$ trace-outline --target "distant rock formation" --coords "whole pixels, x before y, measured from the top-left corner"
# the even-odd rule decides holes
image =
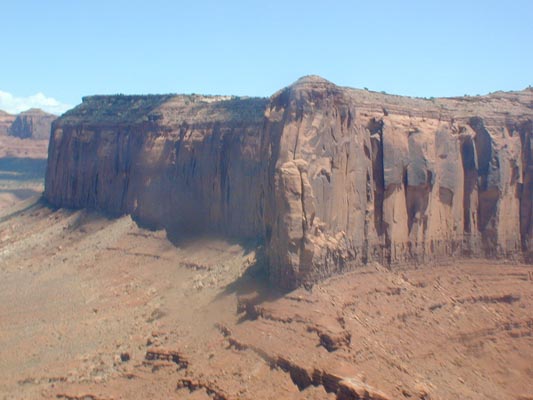
[[[13,115],[0,110],[0,158],[14,158],[43,159],[47,159],[47,152],[48,142],[50,135],[51,123],[57,116],[45,113],[40,110],[30,110],[17,115]]]
[[[264,242],[271,281],[288,289],[375,261],[389,265],[437,261],[451,257],[498,257],[533,261],[533,91],[499,92],[484,96],[438,99],[417,99],[339,87],[319,77],[305,77],[267,99],[194,96],[96,96],[83,99],[83,103],[53,123],[44,196],[55,206],[94,208],[115,214],[130,213],[141,223],[165,228],[174,234],[209,232],[243,239],[256,238]]]
[[[0,110],[0,136],[4,136],[8,135],[8,132],[9,128],[12,124],[16,117],[16,116]]]
[[[56,115],[50,114],[38,109],[31,109],[29,110],[18,114],[8,129],[8,134],[23,139],[35,139],[40,140],[49,139],[51,124],[57,117]]]

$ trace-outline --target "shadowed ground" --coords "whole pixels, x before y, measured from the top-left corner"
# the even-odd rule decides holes
[[[10,157],[6,158],[0,158],[0,210],[4,209],[15,204],[19,201],[35,196],[40,196],[43,190],[43,186],[44,174],[46,166],[46,159],[23,158]]]

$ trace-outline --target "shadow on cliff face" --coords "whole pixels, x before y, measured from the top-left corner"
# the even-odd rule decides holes
[[[519,186],[521,199],[520,218],[520,228],[522,243],[522,248],[526,253],[526,258],[527,262],[533,262],[533,250],[530,243],[533,241],[533,120],[529,119],[516,128],[520,136],[522,144],[522,160],[524,167],[523,183]]]
[[[478,117],[474,117],[469,120],[469,124],[476,134],[474,140],[478,165],[478,185],[479,189],[478,198],[478,212],[479,230],[482,234],[482,238],[485,245],[486,254],[491,256],[495,253],[498,244],[497,233],[497,219],[498,205],[501,194],[499,175],[500,166],[498,157],[493,151],[493,141],[482,119]]]

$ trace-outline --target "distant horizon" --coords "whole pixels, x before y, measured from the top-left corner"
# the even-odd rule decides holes
[[[444,3],[415,0],[400,2],[389,0],[371,3],[342,0],[329,4],[316,0],[290,2],[278,0],[255,4],[241,0],[222,2],[203,0],[191,3],[157,0],[148,3],[138,0],[125,0],[81,2],[29,0],[25,2],[7,2],[3,6],[3,33],[9,36],[2,48],[7,60],[0,65],[0,109],[20,112],[33,107],[58,114],[80,103],[82,97],[95,94],[116,94],[199,93],[204,94],[267,97],[305,75],[319,75],[341,86],[420,98],[482,95],[498,91],[519,91],[533,84],[533,2],[526,0],[449,1]]]

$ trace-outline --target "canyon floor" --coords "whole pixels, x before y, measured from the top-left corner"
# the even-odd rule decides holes
[[[460,262],[389,270],[376,264],[290,293],[279,293],[262,282],[260,251],[214,238],[171,244],[163,231],[142,230],[128,217],[110,219],[92,212],[48,208],[37,196],[0,211],[0,399],[350,399],[533,399],[533,267],[485,261]]]

